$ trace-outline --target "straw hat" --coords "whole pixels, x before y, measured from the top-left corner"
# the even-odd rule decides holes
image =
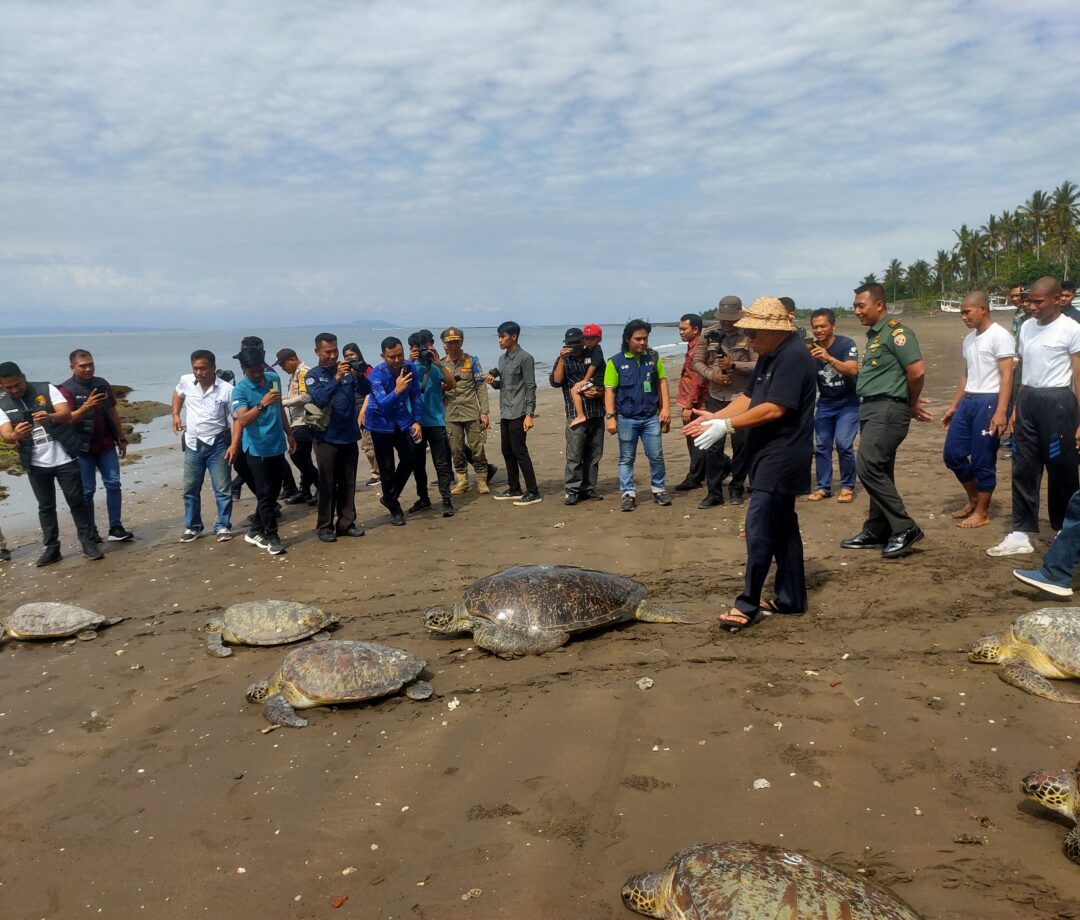
[[[744,311],[744,316],[735,323],[736,328],[749,329],[794,332],[795,328],[789,317],[786,307],[779,299],[772,297],[762,297],[755,300],[751,306]]]

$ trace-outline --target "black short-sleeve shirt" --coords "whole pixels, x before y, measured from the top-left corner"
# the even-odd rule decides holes
[[[803,494],[809,491],[814,429],[814,414],[816,391],[816,365],[808,350],[796,335],[792,335],[772,353],[759,357],[746,395],[751,399],[751,407],[768,402],[783,406],[788,410],[780,418],[761,426],[746,429],[750,484],[751,489],[784,494]]]

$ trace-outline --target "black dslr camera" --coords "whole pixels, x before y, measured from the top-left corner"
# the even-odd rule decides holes
[[[435,355],[433,351],[434,343],[434,336],[427,330],[421,330],[408,336],[408,347],[417,349],[417,355],[416,362],[424,366],[428,367],[432,366],[435,360]]]
[[[345,362],[350,368],[354,375],[361,376],[365,375],[370,366],[363,358],[358,358],[356,359],[346,359]]]
[[[717,328],[708,330],[704,334],[705,340],[710,345],[714,345],[718,347],[722,342],[725,336],[724,330]]]

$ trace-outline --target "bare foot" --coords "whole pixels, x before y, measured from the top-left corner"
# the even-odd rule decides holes
[[[582,415],[576,417],[569,422],[568,427],[572,430],[577,428],[583,425],[587,422],[587,418]]]
[[[956,520],[960,520],[970,517],[975,511],[975,504],[969,501],[960,509],[951,513],[951,517]]]
[[[990,517],[985,514],[973,513],[963,520],[958,522],[957,526],[962,528],[969,529],[984,526],[990,523]]]

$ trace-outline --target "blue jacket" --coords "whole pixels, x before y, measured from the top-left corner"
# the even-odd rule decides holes
[[[321,408],[332,405],[330,421],[325,431],[315,433],[315,438],[334,444],[356,443],[360,437],[360,430],[357,418],[357,395],[362,399],[367,390],[367,380],[348,375],[341,381],[336,380],[337,367],[317,366],[310,368],[304,382],[314,404]]]
[[[408,389],[400,395],[394,390],[397,380],[383,361],[374,367],[368,379],[371,387],[371,393],[365,417],[365,428],[376,433],[393,433],[396,429],[407,430],[413,425],[421,422],[422,401],[419,374],[414,364],[406,359],[401,373],[412,373],[412,381]]]

